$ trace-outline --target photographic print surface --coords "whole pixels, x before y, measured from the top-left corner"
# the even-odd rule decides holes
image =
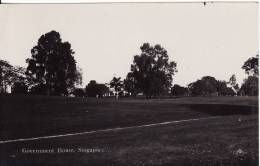
[[[182,2],[177,3],[106,3],[72,4],[0,4],[0,131],[0,166],[41,165],[67,165],[148,166],[173,165],[182,166],[186,165],[209,166],[254,166],[258,165],[258,22],[258,4],[254,2]]]

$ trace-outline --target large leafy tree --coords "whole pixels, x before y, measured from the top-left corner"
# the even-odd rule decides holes
[[[173,76],[177,71],[176,66],[177,66],[176,62],[172,61],[169,61],[169,57],[167,52],[164,48],[159,45],[152,46],[148,43],[144,43],[140,48],[141,50],[141,54],[139,55],[134,56],[133,64],[131,66],[131,73],[133,73],[134,80],[136,81],[136,85],[139,90],[145,94],[148,99],[152,96],[159,96],[163,93],[169,91],[172,84]]]
[[[217,80],[213,77],[209,76],[205,76],[200,80],[196,80],[198,81],[189,84],[188,86],[189,90],[193,96],[208,96],[212,95],[212,94],[217,92],[218,88],[218,84]]]
[[[59,33],[55,31],[52,31],[45,34],[40,37],[36,46],[31,49],[31,58],[29,58],[25,61],[28,63],[26,74],[33,80],[34,86],[38,87],[42,87],[46,90],[48,95],[68,95],[74,89],[76,85],[81,83],[81,72],[77,69],[76,62],[73,56],[75,52],[71,48],[71,44],[68,42],[63,42],[61,38]]]
[[[256,57],[252,57],[247,60],[242,67],[248,75],[257,76],[258,78],[258,65],[259,55],[256,55]]]

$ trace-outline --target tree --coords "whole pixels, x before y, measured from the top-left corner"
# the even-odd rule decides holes
[[[169,57],[167,52],[164,48],[159,45],[152,46],[148,43],[144,43],[140,48],[141,50],[141,54],[139,55],[134,56],[133,64],[131,66],[131,71],[133,74],[134,80],[136,81],[136,85],[139,90],[145,94],[147,98],[151,98],[151,96],[159,96],[164,92],[168,93],[172,84],[173,76],[177,71],[176,66],[177,66],[176,62],[172,61],[169,61]]]
[[[248,78],[244,80],[244,82],[241,87],[239,92],[241,95],[256,96],[258,95],[258,77],[254,76],[249,76]]]
[[[113,78],[110,82],[110,87],[113,88],[114,88],[116,97],[118,100],[118,94],[121,90],[123,83],[121,80],[121,77],[115,78],[117,77],[113,77]]]
[[[208,76],[204,76],[206,77],[202,77],[202,79],[195,82],[189,84],[188,86],[189,92],[190,90],[191,95],[196,96],[210,96],[215,93],[217,92],[218,85],[217,81],[214,77]]]
[[[98,95],[99,97],[103,97],[104,95],[109,93],[109,88],[104,84],[99,84],[97,85],[98,91]]]
[[[198,81],[193,82],[188,85],[188,90],[190,94],[190,95],[194,96],[198,96],[203,95],[203,84],[201,80],[196,80]]]
[[[246,74],[258,77],[258,65],[259,55],[256,55],[256,57],[252,57],[247,60],[242,67],[242,69],[244,69],[246,73]]]
[[[86,93],[87,96],[90,97],[95,97],[99,96],[100,97],[104,97],[102,96],[106,93],[109,93],[109,88],[104,84],[98,84],[95,80],[91,80],[88,84],[85,89]]]
[[[32,86],[29,91],[29,94],[38,95],[48,95],[47,85],[45,84],[37,84],[33,86]]]
[[[221,81],[217,80],[217,91],[219,96],[232,96],[236,95],[236,93],[231,87],[227,87],[227,82],[225,81]]]
[[[230,78],[229,83],[233,89],[237,92],[239,91],[239,85],[237,83],[235,74],[233,74]]]
[[[71,48],[71,44],[68,42],[62,42],[62,40],[59,33],[55,31],[52,31],[45,34],[40,37],[36,46],[31,49],[31,58],[26,59],[26,63],[28,64],[26,75],[31,78],[35,86],[40,86],[46,88],[47,94],[50,95],[67,95],[72,92],[76,85],[81,83],[81,74],[79,70],[77,70],[76,62],[73,56],[74,52]]]
[[[256,57],[252,57],[247,60],[242,67],[248,75],[248,78],[244,80],[244,82],[241,87],[239,91],[240,94],[245,95],[254,96],[258,95],[258,73],[259,75],[258,69],[258,65],[259,55],[256,55]]]
[[[227,85],[226,81],[217,80],[217,89],[218,95],[225,96],[226,95]]]
[[[75,96],[76,97],[84,97],[85,96],[85,92],[84,89],[80,88],[75,88],[73,92],[73,93]]]
[[[98,85],[96,81],[95,80],[91,80],[88,84],[85,89],[86,95],[89,97],[96,97],[97,94],[98,96]]]
[[[206,76],[202,78],[202,80],[204,84],[204,91],[205,95],[209,95],[213,93],[217,92],[217,81],[214,77],[208,76]]]
[[[12,84],[12,79],[14,75],[12,74],[15,74],[11,71],[13,70],[11,65],[6,61],[2,60],[0,60],[0,93],[6,93],[7,91],[7,86]]]
[[[188,93],[188,89],[177,84],[175,84],[171,89],[171,94],[175,96],[186,96]]]
[[[16,82],[12,85],[11,92],[13,94],[27,94],[28,90],[28,86],[23,82]]]
[[[234,74],[230,77],[229,82],[231,86],[235,86],[237,83],[236,82],[236,78],[235,74]]]
[[[232,96],[236,95],[236,93],[232,88],[227,86],[227,81],[217,80],[213,77],[209,76],[204,76],[206,77],[202,77],[202,79],[198,80],[195,82],[189,84],[188,87],[189,91],[192,96],[210,96],[214,95],[223,96]]]
[[[127,93],[128,91],[128,94],[135,96],[136,96],[138,92],[137,83],[135,78],[132,72],[129,72],[127,75],[126,80],[125,78],[123,82],[124,86],[124,89]]]
[[[226,91],[225,92],[224,96],[233,96],[237,94],[238,93],[231,88],[232,87],[227,87]]]
[[[12,86],[15,82],[22,82],[26,83],[27,81],[25,75],[25,69],[22,67],[16,66],[12,66],[9,62],[2,60],[0,60],[0,93],[5,93],[7,92],[7,88]]]

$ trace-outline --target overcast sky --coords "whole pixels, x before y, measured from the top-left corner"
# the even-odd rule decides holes
[[[110,81],[114,75],[124,78],[129,71],[134,55],[140,54],[140,47],[144,42],[148,42],[153,45],[157,44],[161,44],[168,52],[170,59],[176,61],[178,72],[174,77],[174,83],[185,86],[189,83],[195,81],[203,76],[209,75],[221,80],[228,80],[232,74],[236,74],[239,82],[242,82],[246,76],[241,67],[246,60],[258,53],[258,32],[257,3],[209,3],[205,6],[201,3],[127,3],[105,4],[69,4],[65,5],[59,4],[31,5],[0,5],[0,58],[8,61],[12,64],[26,67],[25,59],[31,57],[30,49],[37,44],[38,39],[41,35],[53,30],[60,32],[63,41],[69,41],[75,53],[75,57],[77,64],[83,71],[83,87],[91,80],[95,80],[101,83],[105,83]]]

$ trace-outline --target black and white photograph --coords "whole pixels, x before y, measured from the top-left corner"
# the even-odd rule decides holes
[[[35,166],[39,165],[54,166],[202,166],[259,166],[259,155],[258,80],[259,40],[258,1],[212,1],[133,2],[45,3],[0,3],[0,166]]]

